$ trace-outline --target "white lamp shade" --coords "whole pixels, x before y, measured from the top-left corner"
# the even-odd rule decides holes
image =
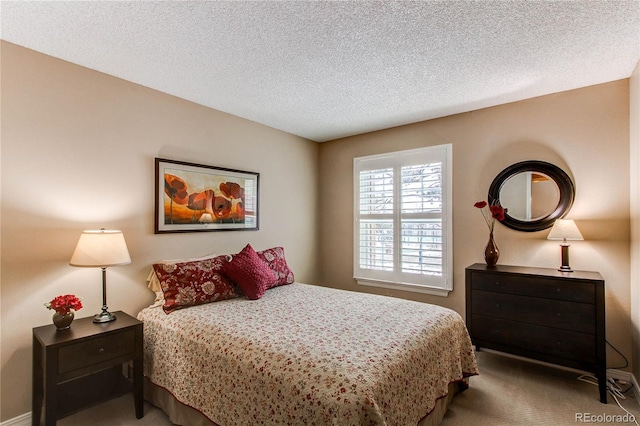
[[[584,239],[578,228],[573,220],[561,219],[556,219],[554,224],[549,234],[547,239],[552,240],[584,240]]]
[[[83,231],[70,261],[70,265],[82,267],[104,267],[129,264],[131,260],[124,237],[122,232],[118,230],[103,230],[89,230]]]

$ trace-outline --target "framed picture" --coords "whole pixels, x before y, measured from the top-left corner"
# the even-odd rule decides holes
[[[195,232],[202,231],[259,230],[259,173],[236,170],[164,159],[155,158],[155,233]]]

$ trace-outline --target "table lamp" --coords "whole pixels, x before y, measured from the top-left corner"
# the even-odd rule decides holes
[[[569,265],[569,245],[566,241],[573,240],[585,240],[573,220],[561,219],[556,219],[547,239],[552,240],[562,240],[561,247],[562,265],[557,271],[566,272],[574,272]]]
[[[116,230],[106,230],[103,228],[99,230],[87,230],[83,231],[70,261],[70,266],[87,267],[100,267],[102,270],[102,284],[103,304],[101,313],[94,315],[93,323],[101,323],[113,321],[117,317],[108,311],[106,293],[106,268],[110,266],[124,265],[131,263],[131,259],[126,244],[122,231]]]

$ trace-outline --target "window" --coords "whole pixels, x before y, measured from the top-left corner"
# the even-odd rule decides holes
[[[418,149],[354,158],[355,223],[354,230],[354,276],[359,284],[401,289],[445,296],[452,290],[451,148],[449,144]]]

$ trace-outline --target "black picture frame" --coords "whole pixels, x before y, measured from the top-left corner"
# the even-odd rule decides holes
[[[156,234],[165,233],[259,230],[259,173],[173,160],[155,157],[155,211],[154,230]]]

